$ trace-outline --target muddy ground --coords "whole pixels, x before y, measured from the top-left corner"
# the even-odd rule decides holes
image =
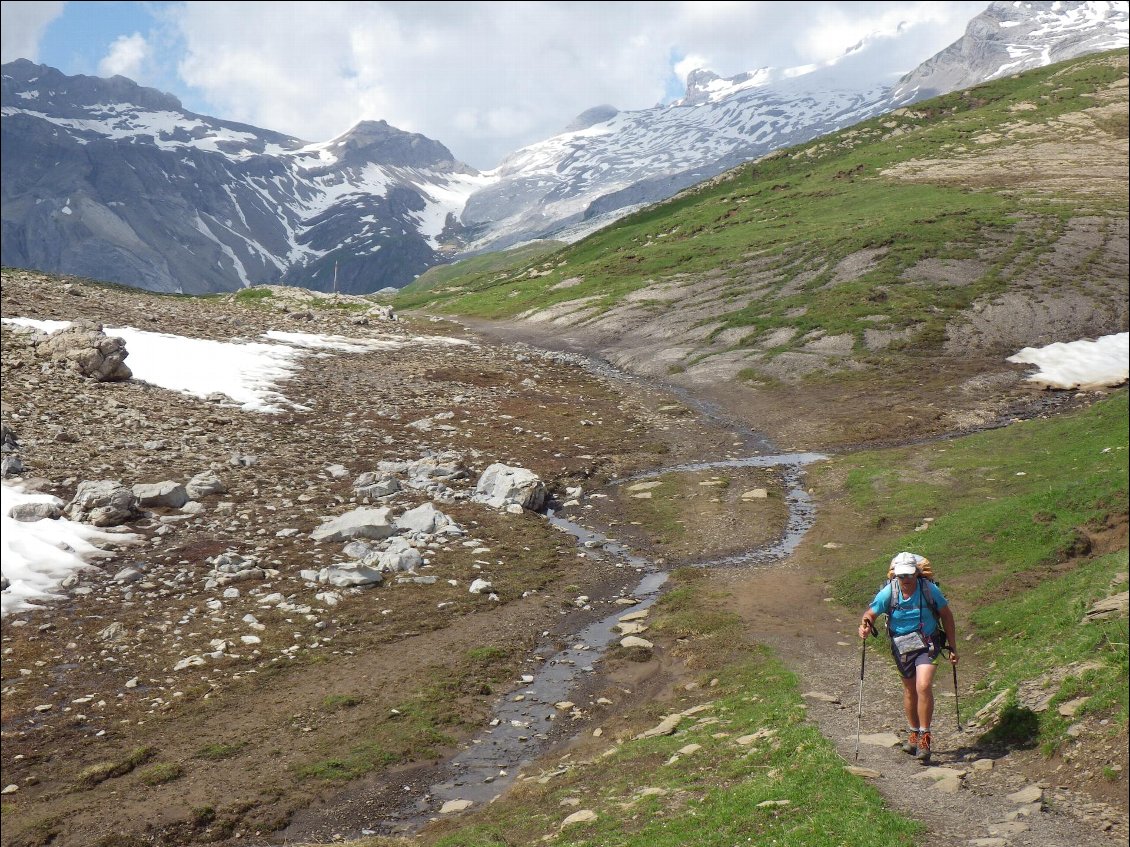
[[[985,363],[947,359],[870,386],[741,392],[704,385],[678,391],[540,351],[519,328],[474,328],[425,318],[359,323],[356,310],[165,297],[6,270],[3,280],[3,316],[89,320],[215,339],[256,338],[268,329],[401,339],[440,335],[472,341],[459,348],[406,343],[399,350],[313,357],[281,390],[309,408],[265,416],[135,383],[97,384],[40,362],[21,334],[3,328],[3,420],[15,430],[31,484],[67,500],[83,478],[155,483],[213,469],[229,488],[187,518],[159,508],[128,526],[143,541],[87,572],[46,608],[9,615],[3,621],[3,769],[5,845],[260,843],[352,837],[393,815],[434,781],[434,767],[484,728],[496,698],[513,690],[541,653],[562,647],[586,622],[614,611],[640,575],[598,549],[581,548],[536,514],[507,515],[464,500],[437,503],[466,533],[425,548],[432,585],[398,584],[346,593],[330,607],[297,572],[341,559],[340,546],[315,543],[308,534],[323,518],[357,506],[351,480],[383,459],[409,460],[446,451],[468,468],[462,491],[494,460],[525,466],[543,477],[563,512],[637,548],[666,567],[763,543],[784,523],[780,476],[768,471],[700,472],[660,477],[661,486],[630,491],[632,477],[659,468],[771,449],[750,431],[766,432],[780,449],[834,449],[928,438],[1009,419],[1088,401],[1086,397],[1032,391],[1011,366],[992,365],[1008,378],[975,382]],[[722,570],[715,575],[758,638],[777,648],[810,685],[847,697],[852,663],[811,662],[811,656],[853,652],[819,591],[798,576],[804,566],[824,567],[823,542],[850,543],[850,518],[820,525],[791,561],[769,572]],[[587,675],[573,700],[586,705],[606,696],[613,712],[667,695],[682,682],[683,669],[661,646],[649,661],[609,661],[610,673]],[[254,557],[269,571],[229,598],[206,586],[208,559],[226,551]],[[219,639],[237,640],[254,614],[260,643],[180,671],[173,666]],[[795,619],[772,614],[782,600],[824,624],[819,645],[797,637]],[[848,709],[819,706],[812,713],[842,746]],[[895,778],[879,785],[898,808],[919,816],[914,795]],[[544,747],[567,741],[588,720],[584,715],[546,728]],[[1126,803],[1110,801],[1111,833],[1125,833]],[[469,581],[489,577],[499,599],[467,593]],[[1015,775],[1045,766],[1022,758],[995,773]],[[396,512],[430,498],[410,491],[391,500]],[[986,835],[974,809],[964,816],[961,833]],[[1105,822],[1082,798],[1062,805]],[[143,575],[124,585],[113,578],[127,564]],[[449,412],[440,425],[424,430],[408,424]],[[932,411],[942,390],[950,403],[945,416]],[[698,400],[711,402],[719,419],[704,418]],[[939,839],[953,826],[926,818]],[[278,591],[286,600],[266,607],[261,601]],[[1086,781],[1074,780],[1064,790],[1087,791]],[[879,699],[874,713],[898,714]]]

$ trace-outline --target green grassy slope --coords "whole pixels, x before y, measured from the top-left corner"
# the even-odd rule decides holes
[[[959,633],[959,651],[971,648],[985,668],[967,715],[997,697],[996,715],[1010,708],[1014,724],[1019,684],[1070,669],[1046,687],[1051,707],[1037,714],[1029,712],[1022,727],[983,722],[989,740],[1039,743],[1050,753],[1066,742],[1069,723],[1054,707],[1081,695],[1089,698],[1079,712],[1111,719],[1112,733],[1125,732],[1128,715],[1127,621],[1125,617],[1083,623],[1084,614],[1095,601],[1127,589],[1126,518],[1128,511],[1127,393],[1125,389],[1084,412],[1047,420],[1034,420],[948,442],[910,448],[862,453],[834,461],[847,475],[848,494],[855,510],[869,517],[885,548],[877,558],[847,568],[837,583],[839,597],[853,608],[862,607],[874,594],[891,550],[910,549],[928,557],[967,630]]]
[[[1127,138],[1125,96],[1126,50],[1079,59],[923,102],[800,146],[778,152],[640,212],[548,256],[521,261],[509,272],[453,274],[441,284],[404,291],[397,306],[502,319],[565,301],[593,296],[605,310],[652,282],[714,272],[721,328],[749,328],[748,341],[779,326],[861,336],[883,314],[886,328],[915,327],[917,349],[937,346],[945,323],[979,297],[1001,291],[1036,267],[1075,217],[1090,216],[1113,222],[1126,219],[1127,195],[1087,170],[1042,183],[1019,175],[1006,164],[1028,156],[1037,172],[1053,171],[1092,142],[1100,144],[1095,159],[1109,158],[1100,146]],[[944,261],[983,257],[987,243],[996,248],[976,277],[960,285],[924,285],[903,275],[926,258]],[[862,251],[876,251],[873,265],[858,278],[837,281],[836,264]],[[1038,161],[1055,138],[1072,145],[1070,153],[1045,166]],[[1069,140],[1066,128],[1084,126],[1083,140]],[[752,304],[747,296],[755,286],[760,291]]]

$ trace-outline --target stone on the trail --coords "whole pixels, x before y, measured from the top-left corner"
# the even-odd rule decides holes
[[[620,640],[620,646],[624,648],[633,648],[638,647],[648,649],[653,648],[653,643],[637,636],[628,636]]]
[[[653,493],[649,491],[637,493],[632,495],[633,498],[638,499],[653,499]]]
[[[543,507],[546,497],[546,489],[539,477],[527,469],[495,463],[487,468],[479,478],[472,499],[498,509],[514,504],[526,509],[535,511]]]
[[[840,697],[816,691],[809,691],[802,695],[803,698],[826,703],[841,703]]]
[[[447,515],[436,509],[433,503],[427,502],[406,512],[394,520],[396,527],[402,531],[411,531],[432,534],[455,523]]]
[[[885,747],[894,747],[901,744],[901,740],[895,733],[877,733],[873,734],[864,734],[859,737],[860,743],[872,746]]]
[[[867,779],[879,779],[883,774],[879,771],[863,767],[855,766],[846,766],[844,770],[856,776]]]
[[[965,770],[942,767],[930,767],[920,773],[916,778],[929,779],[935,782],[940,782],[945,780],[954,778],[961,779],[967,774]]]
[[[769,800],[763,801],[757,804],[757,808],[761,808],[782,807],[791,805],[791,801],[787,799],[782,799],[778,800]]]
[[[193,667],[197,667],[205,665],[206,661],[203,656],[198,655],[194,655],[185,658],[179,661],[174,665],[173,670],[178,671]]]
[[[962,781],[960,777],[951,776],[937,781],[934,785],[935,790],[947,794],[956,794],[961,789]]]
[[[741,500],[764,499],[768,499],[768,490],[764,488],[756,488],[745,492],[741,496]]]
[[[7,784],[1,791],[0,789],[0,794],[7,795],[12,794],[18,792],[19,788],[18,784]]]
[[[693,743],[684,746],[677,751],[680,755],[690,755],[702,749],[702,744]]]
[[[469,588],[469,593],[476,594],[480,594],[485,591],[489,591],[493,588],[492,583],[479,577],[472,582]]]
[[[133,493],[137,499],[139,505],[145,507],[157,507],[180,508],[190,499],[184,486],[174,481],[170,480],[151,484],[135,484],[132,488]]]
[[[554,704],[554,708],[560,711],[571,711],[575,707],[575,703],[571,701],[560,701]]]
[[[1017,805],[1021,805],[1041,802],[1043,798],[1043,790],[1035,785],[1031,785],[1007,796],[1008,801]]]
[[[647,491],[663,484],[660,480],[652,480],[634,484],[627,487],[628,492],[638,492]]]
[[[984,772],[993,770],[995,763],[993,759],[985,758],[975,760],[972,764],[972,769],[976,772]]]
[[[458,799],[446,801],[440,809],[440,814],[450,814],[464,811],[474,805],[472,800]]]
[[[381,508],[359,508],[339,516],[327,520],[310,534],[315,541],[336,541],[341,542],[356,538],[384,539],[396,533],[396,528],[389,520],[389,507]]]
[[[570,815],[562,821],[560,828],[563,829],[577,824],[588,823],[593,821],[597,818],[597,814],[593,810],[581,810]]]
[[[100,527],[119,525],[137,516],[137,498],[131,490],[115,480],[88,480],[80,483],[75,495],[66,511],[69,519],[80,522],[87,522]]]
[[[205,470],[192,477],[184,487],[190,500],[199,500],[204,497],[215,494],[222,494],[227,492],[227,488],[220,478],[212,470]]]

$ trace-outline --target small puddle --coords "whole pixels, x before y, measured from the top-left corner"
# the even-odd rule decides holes
[[[537,671],[524,679],[525,684],[496,703],[489,726],[443,766],[446,777],[398,816],[384,819],[372,829],[363,830],[362,835],[412,832],[432,820],[447,801],[464,800],[478,807],[490,801],[513,782],[521,768],[535,759],[550,743],[549,731],[556,720],[568,720],[570,709],[558,709],[556,704],[566,702],[582,676],[595,673],[595,666],[606,649],[621,635],[613,630],[622,616],[651,607],[670,575],[615,540],[549,511],[547,517],[552,526],[573,536],[581,548],[603,551],[643,574],[630,595],[638,601],[586,626],[569,640],[572,646],[548,656],[535,652],[544,659]],[[745,467],[783,467],[789,518],[781,539],[734,556],[690,563],[698,567],[766,564],[778,561],[791,553],[811,526],[815,515],[811,500],[802,485],[804,465],[827,458],[817,452],[750,456],[731,460],[677,465],[618,480],[614,485],[674,473]]]

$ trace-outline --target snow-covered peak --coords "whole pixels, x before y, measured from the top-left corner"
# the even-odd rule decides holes
[[[768,68],[762,68],[757,70],[740,74],[729,78],[723,78],[708,69],[697,69],[688,74],[685,96],[671,105],[675,106],[690,106],[708,102],[716,102],[743,90],[768,84],[781,75]]]
[[[894,99],[920,99],[1051,64],[1080,55],[1127,47],[1130,43],[1130,6],[1124,2],[1026,2],[1011,0],[1007,2],[995,2],[970,22],[963,37],[925,62],[900,80],[894,92]]]

